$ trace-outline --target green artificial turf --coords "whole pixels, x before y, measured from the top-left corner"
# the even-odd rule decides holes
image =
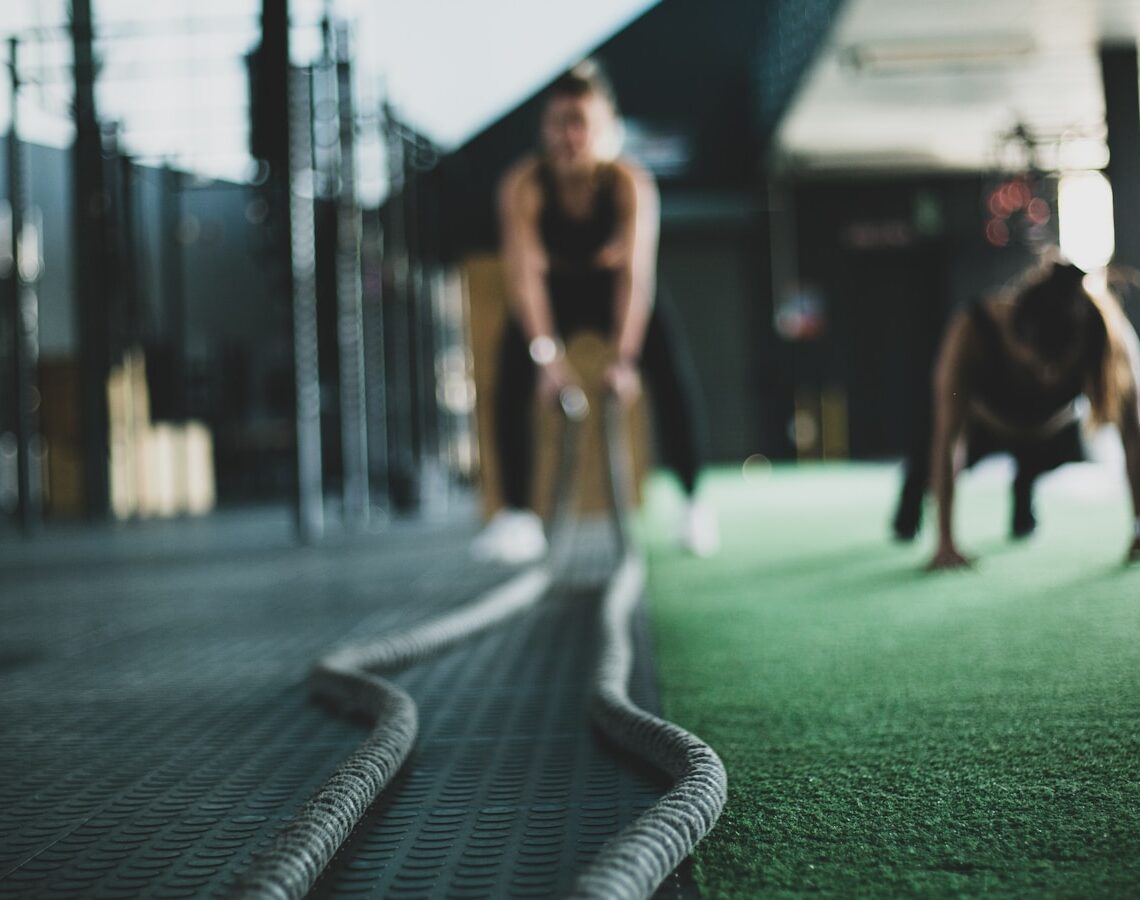
[[[1140,566],[1122,567],[1131,516],[1121,488],[1053,481],[1039,490],[1039,534],[1016,545],[1007,540],[1008,504],[1006,485],[992,474],[969,477],[961,485],[961,544],[980,556],[975,570],[927,575],[920,570],[931,549],[930,526],[913,546],[894,545],[886,536],[899,476],[894,466],[823,465],[713,474],[705,487],[721,518],[725,547],[714,560],[695,560],[674,550],[670,534],[679,502],[671,484],[653,481],[640,525],[650,558],[650,608],[665,714],[707,740],[721,754],[729,774],[729,801],[718,826],[694,854],[704,898],[780,896],[819,892],[842,895],[1138,896],[1140,886]]]

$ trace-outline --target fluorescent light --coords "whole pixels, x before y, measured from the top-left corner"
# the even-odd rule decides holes
[[[968,66],[1003,64],[1029,56],[1036,51],[1036,43],[1031,35],[1023,33],[1006,33],[860,42],[839,50],[839,57],[842,63],[857,71],[889,72],[894,71],[935,70]]]

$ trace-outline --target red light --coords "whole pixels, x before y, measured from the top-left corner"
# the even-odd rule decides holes
[[[1019,180],[1009,180],[995,190],[991,198],[990,207],[991,212],[997,216],[1006,216],[1015,211],[1024,208],[1031,200],[1033,196],[1031,189],[1025,181]]]
[[[1008,244],[1010,236],[1008,227],[1005,222],[1000,219],[995,218],[990,220],[986,225],[985,234],[986,239],[992,246],[1003,247]]]
[[[1018,180],[1010,183],[1010,191],[1013,205],[1015,209],[1020,209],[1026,207],[1033,198],[1032,192],[1026,182]]]
[[[1048,204],[1043,198],[1034,198],[1029,203],[1026,210],[1026,216],[1033,224],[1042,225],[1048,222],[1051,217],[1051,212]]]

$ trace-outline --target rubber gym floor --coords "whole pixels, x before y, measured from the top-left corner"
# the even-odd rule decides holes
[[[1005,472],[984,469],[967,477],[962,490],[961,543],[980,557],[972,571],[929,576],[920,571],[931,538],[900,548],[885,537],[898,474],[894,467],[848,465],[719,471],[706,487],[723,520],[724,549],[714,560],[689,559],[674,550],[670,533],[678,502],[671,484],[654,481],[638,526],[651,567],[633,696],[711,742],[729,768],[729,803],[717,827],[659,896],[938,895],[1130,896],[1140,881],[1140,568],[1121,567],[1129,514],[1118,477],[1078,466],[1041,485],[1039,534],[1022,544],[1007,542]],[[475,516],[463,506],[445,521],[402,524],[306,550],[293,546],[286,512],[221,513],[208,519],[102,529],[55,529],[35,540],[0,540],[0,896],[224,897],[250,859],[367,732],[307,700],[306,669],[324,650],[348,638],[369,638],[453,607],[505,577],[504,570],[471,565],[465,553]],[[662,779],[615,752],[590,730],[585,709],[598,583],[612,560],[604,532],[585,528],[575,548],[576,574],[538,610],[398,677],[420,705],[423,726],[415,755],[316,885],[314,896],[556,896],[567,891],[577,867],[664,791]]]
[[[306,676],[314,660],[345,641],[369,641],[463,605],[508,576],[510,571],[471,563],[467,551],[477,518],[469,504],[438,521],[390,525],[374,533],[298,549],[285,511],[221,514],[202,520],[54,530],[35,539],[1,541],[3,631],[0,643],[0,897],[228,897],[253,859],[370,731],[364,723],[344,720],[307,697]],[[312,897],[549,897],[567,893],[583,863],[662,794],[667,784],[594,736],[587,713],[601,586],[618,559],[607,522],[578,529],[572,573],[536,608],[394,678],[419,704],[420,732],[413,755],[316,884]],[[643,616],[633,628],[640,651],[630,685],[634,700],[650,710],[658,707]],[[690,897],[691,881],[682,870],[661,886],[660,897]]]

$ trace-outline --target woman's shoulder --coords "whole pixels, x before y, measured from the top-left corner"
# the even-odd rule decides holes
[[[1011,320],[1013,308],[1012,298],[1003,293],[999,292],[978,296],[960,305],[950,316],[947,327],[948,331],[957,332],[967,336],[965,340],[975,340],[979,331],[988,328],[1004,328]]]
[[[639,162],[629,157],[620,156],[605,164],[615,179],[632,186],[645,185],[654,185],[654,179],[650,172]]]
[[[500,180],[500,184],[504,187],[511,186],[519,186],[535,182],[542,164],[541,158],[535,154],[529,154],[516,161],[505,171]]]
[[[618,157],[606,164],[606,169],[612,182],[615,194],[620,202],[640,202],[640,198],[654,198],[657,193],[656,183],[651,173],[638,162],[627,157]]]
[[[1011,324],[1015,307],[1015,297],[1008,291],[998,291],[983,297],[976,301],[974,305],[979,314],[984,314],[996,325],[1000,328],[1005,328]]]
[[[540,174],[542,163],[541,158],[536,155],[529,155],[519,160],[506,170],[499,181],[498,192],[500,204],[518,208],[517,204],[521,202],[526,209],[541,205],[541,195]]]
[[[988,359],[992,359],[993,352],[1004,350],[1005,334],[1012,319],[1012,301],[1002,292],[979,297],[963,305],[951,316],[942,340],[942,354],[955,368],[974,369]]]

